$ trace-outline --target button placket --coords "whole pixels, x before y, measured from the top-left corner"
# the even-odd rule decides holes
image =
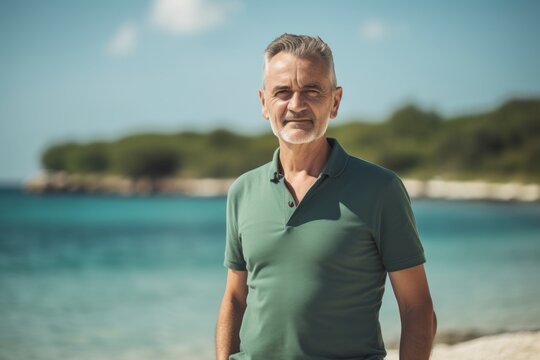
[[[282,179],[277,183],[281,196],[281,201],[283,213],[283,225],[285,228],[289,219],[292,215],[296,207],[296,206],[291,196],[292,196],[287,187],[283,179]],[[293,206],[291,208],[291,202]]]
[[[317,189],[320,184],[324,179],[325,178],[324,174],[320,174],[316,180],[310,187],[304,196],[304,198],[297,204],[295,204],[294,200],[290,200],[289,203],[292,202],[293,206],[291,208],[289,204],[290,211],[291,210],[288,217],[285,221],[286,226],[294,215],[295,212],[301,207],[303,203],[311,197],[313,192]],[[292,197],[292,195],[286,185],[283,182],[283,187],[285,191],[285,192],[288,196]]]

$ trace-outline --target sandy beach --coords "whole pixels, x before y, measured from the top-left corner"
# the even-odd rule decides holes
[[[433,360],[506,360],[510,359],[515,360],[535,360],[540,359],[540,331],[523,331],[525,332],[505,333],[496,335],[486,336],[452,345],[440,344],[435,345],[431,358]],[[386,360],[399,360],[399,354],[398,350],[389,350]]]

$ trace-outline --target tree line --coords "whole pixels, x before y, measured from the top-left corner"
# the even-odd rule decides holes
[[[480,178],[496,180],[538,181],[540,177],[540,99],[513,99],[492,111],[446,119],[435,112],[421,109],[411,104],[400,108],[384,121],[377,123],[354,120],[341,125],[331,126],[328,130],[328,136],[336,137],[349,153],[393,170],[402,176],[424,179],[439,176],[450,179],[465,179]],[[68,142],[53,144],[44,151],[41,157],[42,166],[47,170],[81,174],[117,174],[134,178],[141,177],[155,178],[173,176],[196,178],[210,177],[215,178],[235,177],[248,170],[268,162],[277,146],[277,140],[271,132],[250,136],[238,134],[222,128],[206,133],[188,131],[175,133],[143,133],[130,135],[114,141]]]

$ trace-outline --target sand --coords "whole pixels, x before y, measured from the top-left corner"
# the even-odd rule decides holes
[[[532,331],[530,332],[520,332],[499,334],[499,335],[486,336],[453,345],[438,344],[434,347],[430,360],[506,360],[510,359],[515,360],[540,360],[540,331]],[[399,360],[398,350],[389,350],[386,360]]]

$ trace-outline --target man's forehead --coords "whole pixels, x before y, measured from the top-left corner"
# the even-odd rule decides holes
[[[290,82],[292,80],[300,81],[307,84],[321,84],[330,81],[329,67],[323,59],[317,56],[305,57],[298,57],[292,54],[282,52],[277,54],[266,64],[264,76],[268,86],[275,83],[281,84]]]

